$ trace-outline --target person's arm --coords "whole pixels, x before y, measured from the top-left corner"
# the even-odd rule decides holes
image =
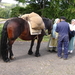
[[[54,23],[52,31],[52,37],[55,38],[56,37],[55,32],[55,28],[56,30],[55,25]]]
[[[54,30],[58,33],[59,32],[59,28],[57,23],[56,30]]]

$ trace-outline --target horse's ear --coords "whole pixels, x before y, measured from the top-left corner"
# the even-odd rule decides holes
[[[54,18],[52,18],[52,25],[54,22]]]

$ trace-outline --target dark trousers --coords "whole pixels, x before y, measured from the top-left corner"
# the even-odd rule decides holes
[[[68,56],[68,51],[69,39],[68,37],[64,37],[61,41],[60,39],[62,38],[58,38],[58,47],[57,45],[58,53],[58,57],[62,57],[62,45],[64,47],[63,54],[64,54],[64,58],[67,58]]]

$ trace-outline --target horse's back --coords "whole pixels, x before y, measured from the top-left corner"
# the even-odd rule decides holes
[[[18,37],[24,30],[25,25],[24,27],[25,21],[23,19],[19,18],[14,18],[10,20],[7,26],[7,31],[9,40],[10,39],[14,39]]]

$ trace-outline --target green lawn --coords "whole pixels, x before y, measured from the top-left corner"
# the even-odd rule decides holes
[[[49,40],[49,34],[48,36],[44,36],[43,40],[44,42],[48,42]],[[1,33],[3,26],[3,24],[0,24],[0,36],[1,38]],[[19,37],[17,40],[18,41],[22,41]]]
[[[1,33],[3,26],[3,24],[0,24],[0,36],[1,38]]]

